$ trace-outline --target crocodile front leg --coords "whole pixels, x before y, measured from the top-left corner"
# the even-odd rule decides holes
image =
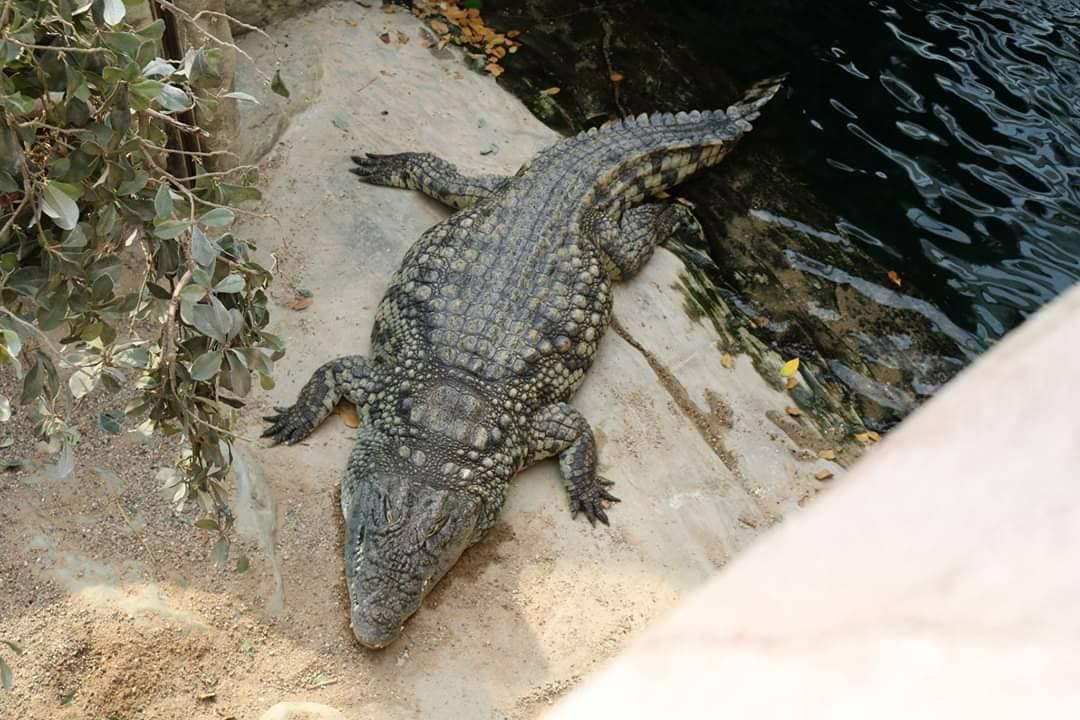
[[[418,190],[452,208],[461,209],[469,207],[496,192],[509,178],[505,176],[493,175],[465,176],[452,164],[429,153],[410,153],[385,155],[371,154],[351,157],[358,166],[350,170],[367,183],[399,188]]]
[[[570,497],[572,516],[583,512],[592,525],[596,520],[608,525],[608,519],[602,501],[619,502],[617,498],[605,490],[614,483],[597,475],[597,459],[595,439],[586,419],[574,408],[566,403],[556,403],[543,408],[533,419],[530,430],[530,462],[558,454],[562,478]]]
[[[302,389],[296,402],[290,407],[275,407],[276,414],[263,418],[272,425],[262,433],[262,437],[271,437],[274,445],[282,441],[293,444],[307,437],[333,410],[342,397],[346,397],[356,405],[358,412],[362,413],[368,405],[371,394],[377,391],[382,383],[381,371],[377,365],[360,355],[340,357],[324,364],[316,371]]]
[[[618,223],[605,213],[595,212],[588,216],[582,230],[599,245],[606,259],[609,272],[613,280],[625,279],[636,273],[651,257],[656,246],[664,243],[681,229],[688,228],[703,237],[701,226],[688,207],[680,203],[650,203],[633,208],[625,212]]]

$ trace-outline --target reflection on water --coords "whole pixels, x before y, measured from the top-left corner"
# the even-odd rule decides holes
[[[843,215],[836,229],[931,294],[955,323],[983,342],[1001,335],[1080,278],[1080,3],[1057,0],[997,0],[936,3],[908,0],[893,3],[871,2],[856,23],[820,28],[830,43],[812,48],[819,62],[794,67],[792,104],[800,111],[788,117],[785,135],[805,171],[815,178],[814,191]]]

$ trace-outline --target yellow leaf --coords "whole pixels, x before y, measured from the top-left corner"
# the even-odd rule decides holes
[[[485,70],[489,73],[494,77],[497,77],[503,73],[504,69],[496,63],[490,63],[485,66]]]
[[[724,352],[721,357],[721,363],[724,368],[730,369],[734,367],[735,361],[734,357],[730,353]]]
[[[870,430],[867,434],[872,442],[878,442],[880,439],[880,435],[876,432]]]
[[[618,83],[624,81],[624,75],[617,72],[613,72],[609,77],[610,81],[614,83]]]
[[[800,408],[794,406],[790,406],[785,409],[788,415],[795,417],[801,416],[803,413]]]
[[[354,405],[350,403],[344,402],[337,406],[337,412],[346,426],[350,428],[357,428],[360,424],[360,420]]]
[[[877,443],[880,439],[880,435],[873,431],[868,431],[866,432],[854,434],[855,439],[861,443],[866,444]]]
[[[449,27],[444,23],[435,19],[430,22],[430,27],[437,32],[441,34],[445,34],[449,33]]]
[[[785,383],[785,389],[790,390],[796,387],[798,383],[798,379],[794,377],[788,377]]]
[[[786,362],[782,367],[780,371],[780,375],[785,378],[793,376],[798,371],[800,364],[800,359],[797,357]]]
[[[902,287],[902,279],[896,271],[891,270],[887,272],[888,279],[892,282],[898,287]]]
[[[824,449],[817,452],[817,458],[828,460],[835,460],[836,456],[836,452],[831,449]]]
[[[833,473],[828,470],[822,470],[815,473],[815,478],[820,481],[824,481],[829,479],[833,477]]]
[[[553,96],[559,93],[561,89],[558,87],[550,87],[542,91],[542,94],[549,96]]]
[[[518,48],[518,46],[514,45],[516,46],[511,46],[508,51],[511,55],[517,52]]]
[[[519,30],[511,30],[506,33],[506,37],[511,38],[515,38],[521,35],[521,31]]]

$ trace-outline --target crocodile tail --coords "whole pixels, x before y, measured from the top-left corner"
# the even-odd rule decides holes
[[[759,116],[761,108],[775,96],[782,86],[787,75],[783,74],[762,80],[756,83],[746,92],[741,100],[726,109],[725,113],[731,120],[743,120],[749,123]]]

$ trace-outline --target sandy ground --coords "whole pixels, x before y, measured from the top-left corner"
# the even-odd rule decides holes
[[[813,473],[841,467],[815,458],[826,442],[805,420],[784,414],[791,398],[757,374],[746,357],[725,369],[715,333],[687,317],[678,291],[680,262],[662,250],[643,272],[616,292],[616,314],[623,332],[609,332],[576,404],[591,421],[600,441],[601,468],[623,501],[611,511],[610,529],[571,519],[554,462],[522,473],[492,534],[463,557],[390,648],[376,653],[358,648],[348,631],[336,489],[354,432],[335,415],[305,443],[288,449],[241,442],[247,458],[236,496],[243,532],[232,552],[252,558],[246,573],[208,561],[210,534],[190,527],[195,515],[174,513],[155,488],[154,468],[170,461],[169,443],[96,431],[97,407],[86,407],[85,435],[73,473],[58,478],[54,456],[31,443],[24,421],[0,428],[18,441],[3,453],[30,459],[29,464],[0,474],[0,636],[22,644],[13,694],[0,694],[0,716],[15,718],[254,718],[282,700],[308,700],[336,707],[348,718],[533,718],[764,531],[826,487]],[[372,314],[388,279],[408,245],[446,211],[413,193],[363,186],[347,173],[350,152],[427,149],[472,170],[509,172],[556,137],[489,78],[469,71],[457,55],[423,49],[414,18],[348,3],[329,7],[272,29],[291,90],[287,126],[268,90],[237,83],[266,102],[244,118],[253,142],[284,129],[264,163],[265,208],[277,221],[250,219],[240,228],[276,266],[274,327],[291,341],[273,391],[253,397],[241,431],[253,437],[269,405],[290,403],[315,367],[333,356],[366,351]],[[272,58],[265,40],[249,34],[242,43],[256,58]],[[315,302],[302,312],[290,308],[297,288],[310,289]],[[413,42],[381,42],[382,30],[406,33]]]

